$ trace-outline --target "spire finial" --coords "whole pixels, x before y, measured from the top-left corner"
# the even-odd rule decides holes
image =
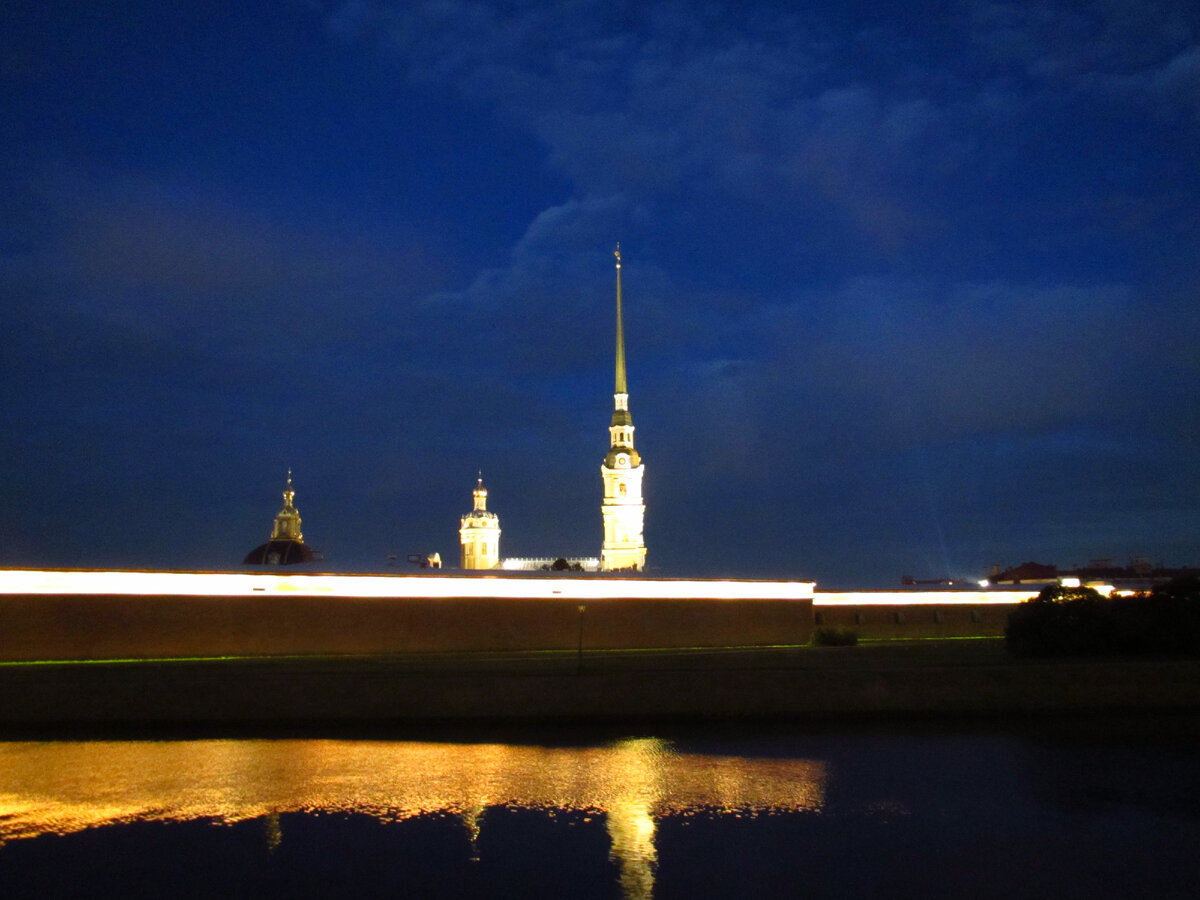
[[[473,493],[473,503],[474,511],[479,512],[486,510],[487,489],[483,486],[481,470],[478,470],[477,485]]]
[[[292,540],[303,543],[303,536],[301,532],[301,520],[299,514],[294,505],[295,492],[293,484],[292,471],[289,466],[284,491],[282,492],[284,505],[275,518],[270,540]]]
[[[618,241],[614,252],[616,272],[616,342],[615,393],[622,394],[627,394],[627,384],[625,368],[625,352],[623,330],[621,285],[621,262],[620,245]]]

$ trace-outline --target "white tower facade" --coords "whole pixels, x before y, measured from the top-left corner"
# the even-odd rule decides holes
[[[501,531],[498,516],[493,512],[487,510],[487,491],[480,476],[473,492],[473,510],[460,519],[461,569],[493,569],[500,563],[500,551],[499,547]]]
[[[603,488],[602,515],[604,534],[600,559],[600,569],[608,571],[623,570],[644,570],[646,554],[643,532],[645,509],[643,498],[644,465],[634,443],[634,427],[628,405],[622,313],[621,272],[619,243],[615,252],[616,262],[616,352],[614,410],[610,427],[610,447],[601,467]]]

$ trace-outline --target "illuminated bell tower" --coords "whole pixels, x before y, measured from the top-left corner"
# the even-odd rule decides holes
[[[292,481],[292,472],[289,467],[283,495],[283,506],[275,516],[270,537],[267,542],[255,548],[243,560],[243,564],[273,566],[314,562],[319,555],[305,544],[301,528],[301,517],[294,504],[295,494]]]
[[[473,493],[473,510],[460,519],[461,569],[491,569],[497,567],[500,561],[499,544],[501,531],[498,516],[486,508],[488,494],[480,475]]]
[[[642,492],[644,467],[634,444],[634,428],[628,405],[622,313],[621,274],[621,258],[618,244],[614,254],[616,259],[616,351],[614,409],[610,427],[610,448],[601,467],[603,490],[602,514],[604,533],[600,561],[600,570],[644,570],[646,550],[643,534],[645,508]]]
[[[303,536],[301,530],[301,518],[294,504],[295,493],[292,482],[292,472],[289,467],[287,474],[287,480],[283,493],[284,507],[275,515],[270,541],[294,541],[303,544]]]

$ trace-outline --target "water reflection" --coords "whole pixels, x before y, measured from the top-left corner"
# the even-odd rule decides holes
[[[601,747],[565,748],[510,745],[321,740],[214,740],[158,742],[69,742],[0,744],[0,843],[45,834],[62,835],[97,827],[143,821],[172,822],[202,819],[224,823],[263,819],[265,839],[272,848],[288,838],[278,819],[281,813],[363,813],[385,821],[400,821],[429,813],[460,816],[475,854],[488,809],[499,807],[603,814],[625,897],[651,897],[654,888],[658,822],[664,817],[704,812],[714,815],[818,810],[823,804],[826,775],[823,763],[801,759],[767,759],[679,753],[659,739],[637,739]]]

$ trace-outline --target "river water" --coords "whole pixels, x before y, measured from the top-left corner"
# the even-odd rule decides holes
[[[154,897],[913,897],[1188,897],[1200,896],[1200,722],[1148,718],[1009,726],[888,726],[744,731],[726,728],[663,734],[526,733],[432,740],[362,738],[0,741],[0,898],[89,896]]]

